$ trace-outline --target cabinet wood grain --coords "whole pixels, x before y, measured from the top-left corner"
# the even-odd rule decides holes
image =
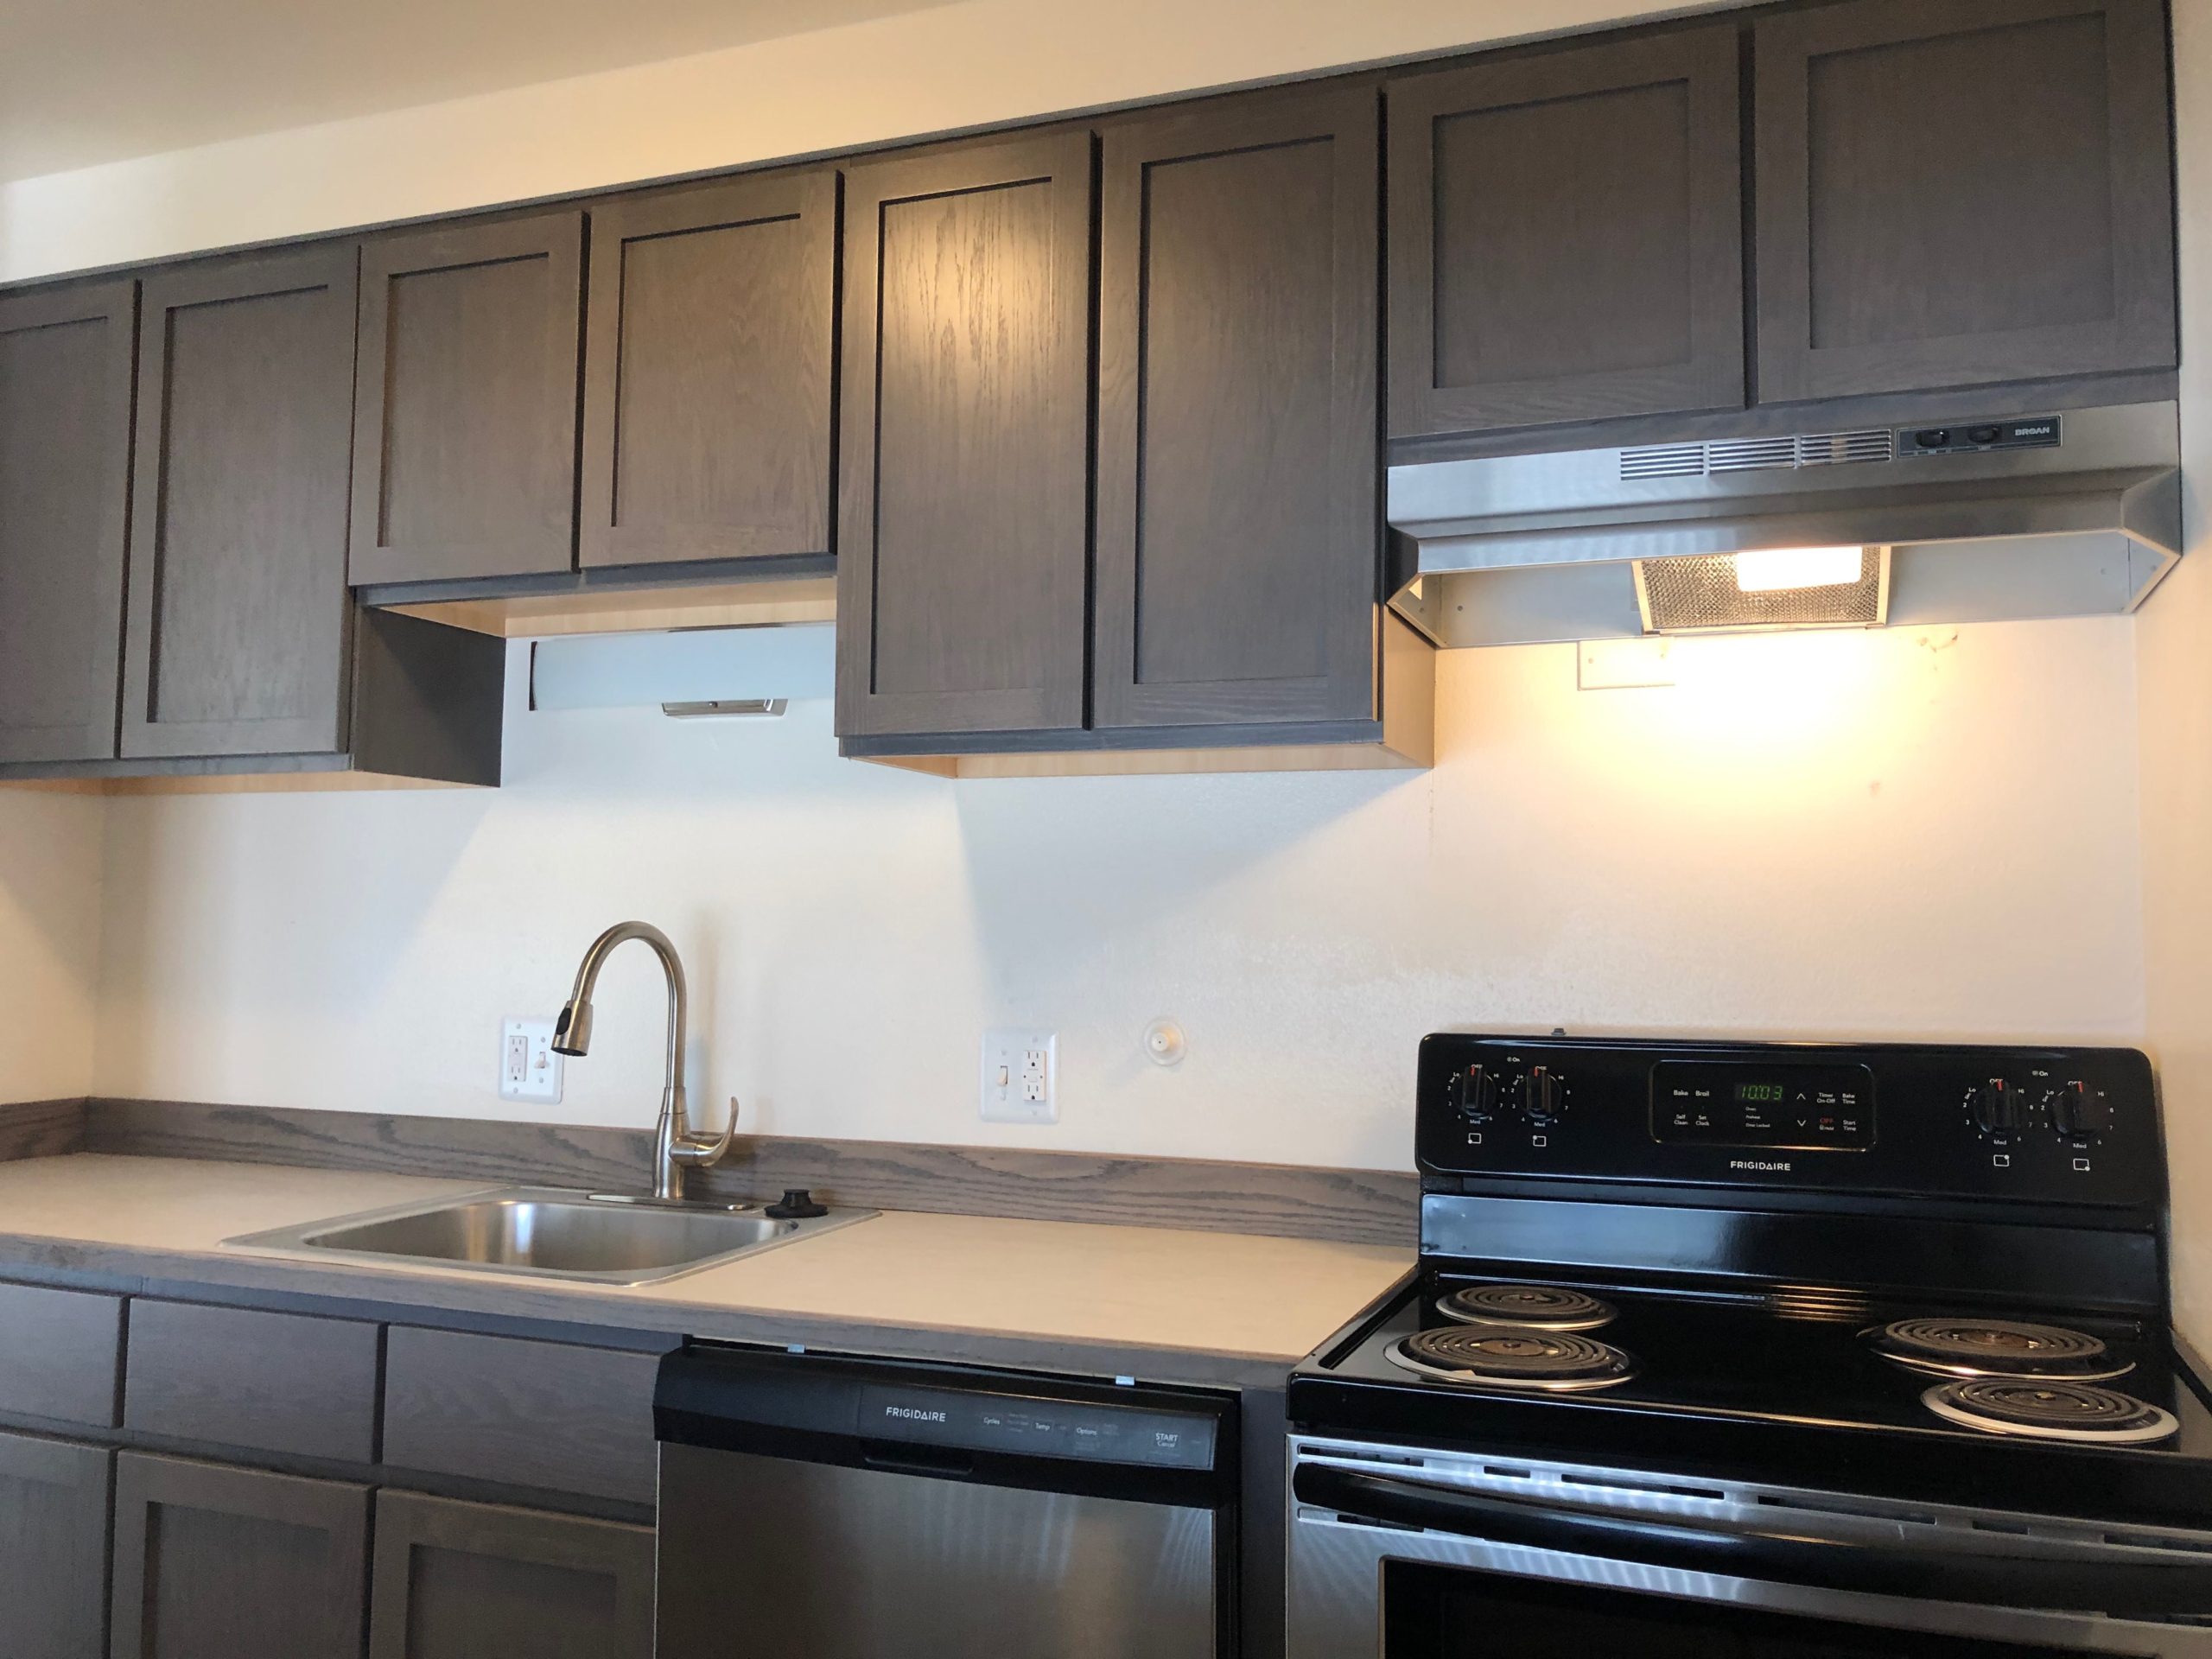
[[[116,753],[137,321],[137,283],[124,281],[0,299],[0,761],[103,760]]]
[[[0,1331],[7,1334],[0,1347],[0,1412],[105,1428],[117,1424],[124,1305],[120,1298],[92,1293],[16,1284],[0,1284]]]
[[[567,571],[574,563],[584,220],[581,212],[567,212],[372,240],[363,251],[350,579],[358,585]]]
[[[1755,26],[1759,374],[1761,399],[1777,401],[2169,366],[2177,360],[2166,11],[2159,0],[1859,0],[1760,18]]]
[[[841,734],[1080,729],[1085,713],[1092,140],[1083,132],[887,161],[853,168],[846,182],[846,266],[839,531],[838,730]]]
[[[393,1467],[470,1478],[510,1485],[652,1503],[658,1465],[652,1407],[658,1355],[396,1325],[388,1332],[383,1460]]]
[[[651,1659],[653,1649],[654,1533],[649,1529],[386,1491],[376,1501],[375,1564],[370,1622],[370,1659]]]
[[[98,1659],[105,1651],[111,1456],[105,1449],[13,1433],[0,1433],[0,1652],[13,1659]]]
[[[1391,381],[1389,431],[1393,438],[1735,406],[1745,401],[1738,34],[1726,25],[1488,60],[1393,82],[1389,88]]]
[[[117,1456],[111,1659],[361,1659],[365,1630],[369,1496],[367,1487],[128,1452]]]
[[[830,550],[831,428],[837,175],[818,170],[756,175],[705,190],[618,200],[593,211],[583,441],[580,561],[585,567],[824,554]]]
[[[124,1422],[131,1429],[168,1437],[294,1455],[367,1463],[375,1461],[378,1328],[374,1323],[141,1299],[131,1304]]]
[[[152,275],[143,287],[121,752],[129,758],[331,753],[344,747],[351,614],[344,579],[357,251],[348,244]]]
[[[1366,719],[1374,715],[1379,556],[1377,389],[1380,115],[1376,90],[1365,86],[1286,100],[1274,94],[1108,132],[1103,141],[1094,724],[1103,728]]]

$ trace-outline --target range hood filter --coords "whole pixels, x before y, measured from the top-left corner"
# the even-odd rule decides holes
[[[1888,559],[1886,548],[1861,548],[1857,576],[1848,582],[1747,590],[1737,569],[1737,555],[1719,554],[1634,561],[1638,605],[1645,632],[1657,633],[1751,631],[1795,627],[1867,627],[1881,626],[1886,614]]]

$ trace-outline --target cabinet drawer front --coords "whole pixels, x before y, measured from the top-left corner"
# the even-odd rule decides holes
[[[18,1285],[0,1285],[0,1411],[104,1427],[115,1427],[122,1326],[122,1300],[111,1296]]]
[[[377,1496],[370,1659],[467,1659],[494,1653],[539,1659],[645,1659],[652,1652],[655,1534],[651,1529],[385,1491]]]
[[[372,1323],[179,1303],[139,1300],[132,1304],[124,1416],[127,1427],[146,1433],[245,1448],[361,1463],[373,1462],[378,1327]]]
[[[388,1341],[383,1459],[391,1466],[474,1478],[509,1485],[646,1503],[653,1500],[657,1465],[652,1407],[658,1355],[394,1325]]]

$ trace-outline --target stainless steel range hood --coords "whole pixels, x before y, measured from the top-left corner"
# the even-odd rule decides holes
[[[1788,626],[1910,625],[2130,613],[2172,565],[2182,549],[2178,405],[2162,402],[1970,421],[1405,464],[1389,469],[1392,606],[1442,646],[1482,645]],[[1788,554],[1738,564],[1737,554],[1827,549],[1827,559],[1803,554],[1806,582],[1791,578]]]

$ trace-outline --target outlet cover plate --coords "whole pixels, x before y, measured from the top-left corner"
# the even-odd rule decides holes
[[[555,1022],[552,1019],[510,1018],[503,1021],[499,1059],[499,1092],[504,1099],[541,1104],[560,1103],[563,1090],[563,1058],[551,1050]]]
[[[984,1033],[982,1052],[980,1115],[982,1121],[1039,1125],[1057,1122],[1057,1039],[1053,1033],[1031,1030],[995,1029]]]

